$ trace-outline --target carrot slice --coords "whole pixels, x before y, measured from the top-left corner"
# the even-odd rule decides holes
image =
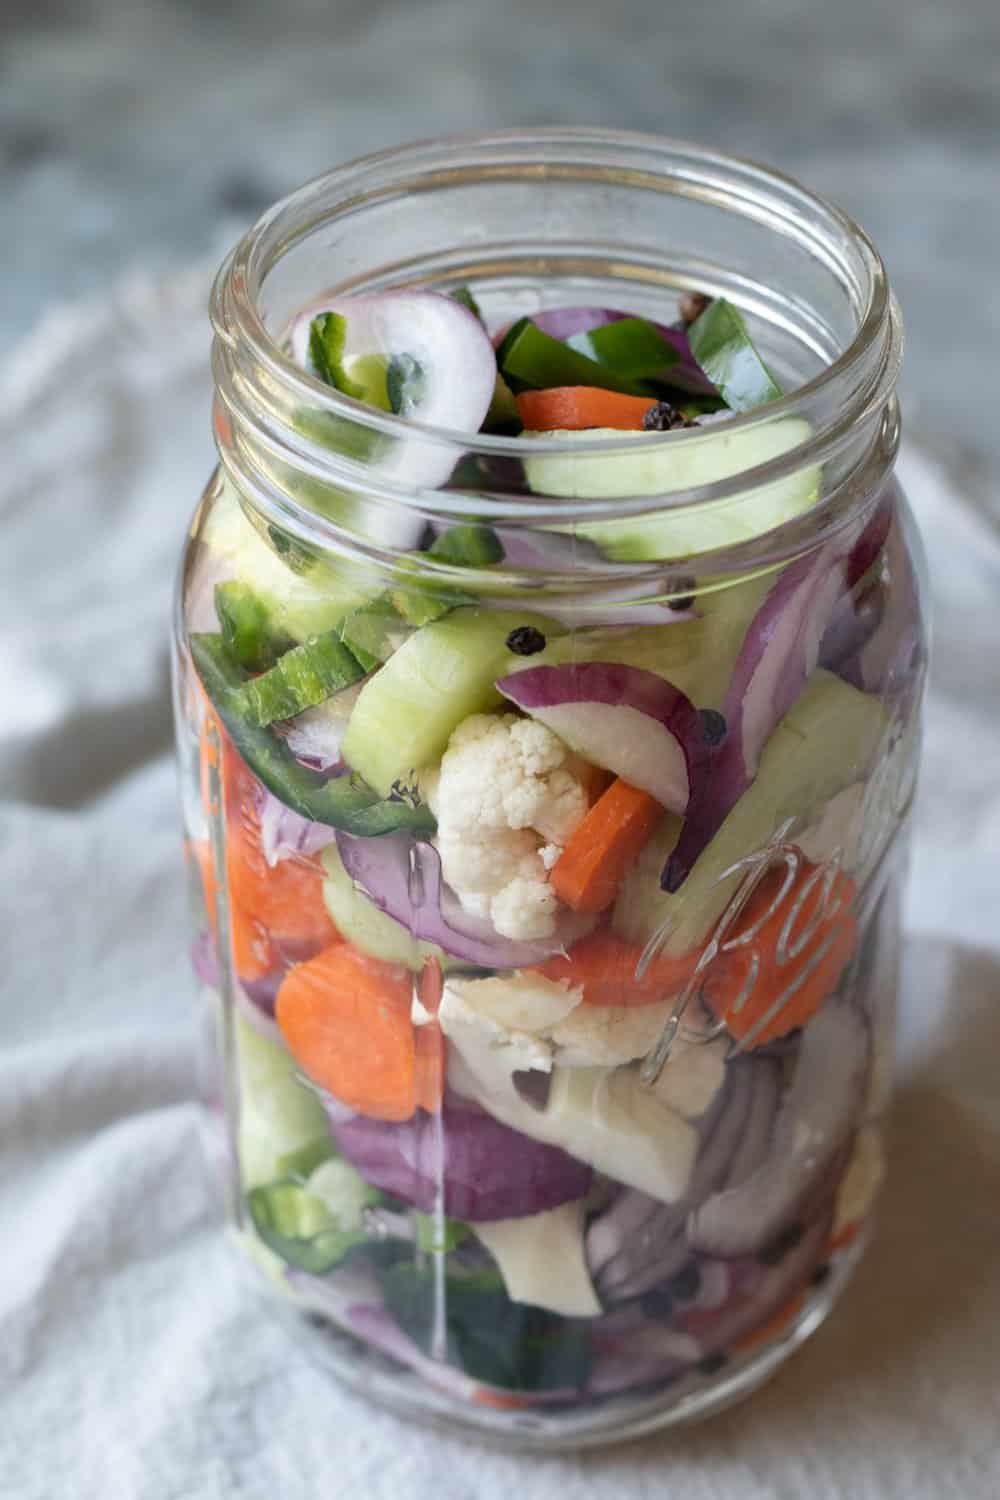
[[[798,1290],[773,1315],[762,1324],[746,1333],[733,1342],[733,1349],[740,1353],[744,1353],[777,1337],[787,1330],[788,1326],[800,1313],[805,1303],[806,1295],[804,1290]]]
[[[227,875],[232,901],[266,927],[273,941],[326,946],[337,934],[322,897],[322,870],[317,864],[297,858],[283,859],[271,867],[263,852],[256,779],[231,744],[226,744],[223,767],[226,819]]]
[[[571,836],[551,872],[550,881],[559,899],[578,912],[596,913],[604,910],[614,899],[621,881],[651,835],[663,812],[659,803],[647,793],[618,778],[597,800]]]
[[[518,411],[525,428],[532,431],[573,430],[601,427],[623,430],[642,430],[644,416],[655,403],[651,398],[633,396],[605,390],[597,387],[565,386],[536,391],[525,391],[515,397]]]
[[[430,1113],[440,1112],[444,1092],[445,1072],[445,1040],[439,1024],[435,1021],[415,1029],[416,1105]]]
[[[202,802],[206,815],[212,817],[218,809],[212,794],[212,771],[219,766],[219,747],[224,743],[225,733],[219,720],[211,707],[205,699],[199,737],[199,752],[200,786]]]
[[[418,1103],[416,1049],[411,1014],[411,976],[407,968],[362,955],[345,943],[337,943],[290,970],[282,983],[276,999],[276,1020],[290,1052],[306,1074],[351,1109],[382,1120],[401,1121],[411,1117]]]
[[[508,1392],[485,1386],[479,1386],[473,1392],[471,1398],[473,1403],[490,1407],[503,1411],[513,1411],[530,1409],[533,1403],[530,1399],[515,1392]]]
[[[787,870],[783,865],[773,869],[761,880],[725,937],[723,949],[706,972],[701,992],[707,1005],[733,1035],[749,1047],[765,1044],[803,1026],[833,991],[854,952],[857,939],[857,924],[852,907],[857,890],[853,881],[842,873],[829,874],[804,859],[786,891]]]
[[[826,1249],[826,1254],[832,1254],[850,1247],[858,1238],[864,1222],[861,1218],[849,1223],[832,1235],[827,1244]]]
[[[537,966],[537,972],[554,981],[564,980],[574,987],[582,987],[582,1003],[606,1006],[631,1006],[658,1002],[677,994],[686,982],[697,960],[697,954],[673,958],[658,954],[649,964],[640,979],[634,977],[643,949],[624,942],[608,930],[598,930],[578,941],[567,955],[558,955]]]
[[[262,978],[275,967],[276,959],[266,931],[260,922],[249,916],[237,903],[230,901],[229,923],[234,966],[239,977],[247,982]],[[190,848],[200,871],[208,916],[213,933],[217,935],[216,890],[214,863],[210,844],[206,839],[191,842]]]

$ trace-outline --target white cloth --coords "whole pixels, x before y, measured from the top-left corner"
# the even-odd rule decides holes
[[[492,1453],[397,1421],[330,1384],[234,1271],[199,1139],[195,1086],[195,1012],[188,973],[175,785],[168,744],[167,642],[171,580],[181,535],[209,465],[206,272],[129,285],[103,304],[54,312],[0,372],[0,521],[2,525],[0,785],[4,898],[0,1078],[0,1494],[13,1500],[258,1500],[323,1494],[389,1500],[683,1495],[688,1500],[850,1496],[982,1500],[1000,1493],[1000,1382],[995,1342],[1000,1323],[1000,888],[1000,674],[995,617],[1000,606],[1000,545],[962,506],[933,464],[910,451],[903,466],[928,542],[934,585],[937,645],[908,919],[903,1074],[891,1126],[891,1173],[879,1231],[866,1262],[829,1325],[752,1401],[698,1428],[583,1457],[537,1458]]]

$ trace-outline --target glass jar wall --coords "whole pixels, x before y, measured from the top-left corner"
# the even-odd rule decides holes
[[[213,302],[219,467],[197,509],[182,570],[175,659],[183,800],[196,925],[193,955],[214,1035],[207,1085],[236,1238],[311,1343],[342,1377],[400,1408],[537,1447],[601,1441],[703,1414],[752,1389],[821,1321],[860,1252],[883,1168],[879,1126],[890,1066],[903,834],[915,773],[925,646],[914,530],[893,476],[900,327],[877,255],[855,225],[790,182],[746,164],[644,137],[557,131],[417,146],[341,169],[276,207],[222,268]],[[296,364],[288,335],[298,313],[403,288],[448,292],[469,284],[491,332],[544,308],[620,309],[670,325],[686,289],[738,303],[787,397],[672,432],[488,435],[434,429],[335,392]]]

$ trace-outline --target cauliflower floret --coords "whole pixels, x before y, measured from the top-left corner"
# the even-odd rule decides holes
[[[540,862],[537,856],[537,840],[529,830],[497,829],[486,838],[473,827],[456,834],[452,831],[453,825],[439,822],[439,847],[445,879],[460,894],[495,896],[513,879],[520,875],[531,878]]]
[[[438,843],[444,878],[458,895],[466,911],[489,917],[500,934],[515,940],[535,940],[553,933],[558,903],[547,877],[566,841],[587,812],[588,800],[584,784],[567,764],[576,762],[556,735],[538,722],[512,715],[471,715],[453,732],[437,777],[429,780],[426,791],[438,821]]]
[[[548,778],[548,797],[531,824],[548,844],[563,847],[588,810],[586,793],[580,783],[566,769],[555,769]]]
[[[494,927],[503,936],[513,939],[530,941],[547,937],[553,932],[558,902],[555,893],[542,868],[543,879],[534,879],[518,876],[507,884],[494,898],[491,904],[491,916]]]

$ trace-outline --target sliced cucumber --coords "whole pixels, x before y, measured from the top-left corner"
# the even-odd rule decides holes
[[[308,1147],[315,1159],[317,1142],[329,1138],[328,1122],[318,1097],[296,1077],[296,1064],[283,1047],[260,1034],[251,1024],[237,1014],[234,1019],[239,1089],[239,1119],[238,1142],[241,1180],[245,1190],[294,1173],[293,1155]]]
[[[388,595],[383,595],[347,615],[337,628],[339,637],[368,671],[372,670],[391,656],[412,632],[412,628],[399,612]]]
[[[499,706],[503,700],[494,685],[510,658],[506,644],[513,622],[510,615],[463,607],[419,630],[407,640],[363,688],[354,709],[341,747],[344,760],[384,797],[397,785],[440,758],[455,727],[469,715]],[[533,624],[545,634],[560,634],[560,626],[540,617],[518,616],[517,623]]]
[[[661,626],[641,626],[624,632],[619,629],[578,631],[548,640],[545,650],[527,658],[510,654],[505,671],[511,674],[540,665],[559,665],[575,661],[605,660],[643,668],[667,679],[700,707],[720,709],[747,627],[774,579],[774,574],[749,579],[697,597],[697,616]]]
[[[348,575],[324,559],[300,558],[286,550],[285,561],[248,519],[231,484],[224,482],[208,509],[199,540],[219,558],[230,564],[236,577],[250,589],[268,615],[272,628],[286,633],[297,642],[330,629],[351,610],[358,607],[379,590],[374,578],[368,587],[357,567]]]
[[[341,1262],[350,1251],[368,1240],[363,1227],[363,1209],[380,1200],[380,1193],[369,1187],[351,1165],[340,1159],[330,1159],[317,1168],[303,1184],[287,1178],[252,1188],[247,1195],[247,1206],[259,1238],[286,1262],[314,1274],[323,1274]]]
[[[755,781],[740,798],[675,895],[668,895],[659,888],[659,871],[679,832],[679,820],[667,819],[621,886],[611,920],[616,933],[631,942],[643,944],[668,923],[667,953],[680,954],[704,943],[746,873],[745,868],[728,873],[736,863],[764,848],[785,819],[805,816],[865,773],[886,727],[886,715],[878,701],[823,670],[816,671],[764,747]]]
[[[388,963],[401,964],[415,972],[420,971],[427,956],[439,958],[443,968],[454,967],[454,961],[449,959],[434,945],[417,941],[407,929],[373,904],[363,891],[358,888],[344,867],[335,843],[326,846],[320,857],[327,875],[323,885],[324,900],[332,920],[344,938],[363,952]]]
[[[663,444],[634,454],[587,455],[584,445],[593,440],[649,438],[649,434],[596,429],[573,433],[557,432],[530,436],[572,438],[580,443],[581,451],[569,454],[525,456],[524,469],[534,491],[568,499],[618,499],[634,496],[664,496],[734,476],[770,461],[804,442],[811,434],[807,422],[788,417],[757,429],[726,432],[725,422],[705,428],[704,439],[664,440]],[[647,561],[687,557],[742,542],[762,534],[810,508],[818,499],[820,471],[813,465],[780,480],[711,505],[602,522],[582,522],[575,528],[617,561]]]
[[[275,626],[269,610],[245,583],[238,580],[229,580],[216,585],[214,593],[215,606],[223,638],[233,657],[246,671],[263,672],[272,666],[277,658],[292,645],[291,639]]]

